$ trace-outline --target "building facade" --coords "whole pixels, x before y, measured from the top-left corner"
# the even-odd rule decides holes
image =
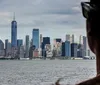
[[[71,57],[77,57],[78,44],[76,43],[72,43],[71,46]]]
[[[29,56],[29,49],[30,45],[28,44],[30,44],[29,35],[26,35],[25,44],[25,58],[28,58]]]
[[[32,41],[33,45],[35,45],[37,50],[38,48],[39,50],[39,29],[33,29],[32,35],[32,39],[33,43]]]
[[[66,57],[65,56],[65,42],[62,42],[62,56]]]
[[[15,20],[15,15],[14,18],[12,22],[11,23],[11,46],[13,47],[17,47],[17,22]]]
[[[11,44],[8,40],[7,38],[5,41],[5,56],[10,56],[11,54]]]
[[[0,40],[0,56],[4,56],[5,55],[4,48],[4,44],[2,40]]]
[[[66,35],[66,41],[70,41],[70,35]]]
[[[22,39],[18,39],[17,42],[17,47],[21,47],[23,44],[23,40]]]
[[[73,33],[72,38],[72,43],[76,42],[75,41],[75,37]]]
[[[46,47],[48,47],[50,44],[50,37],[43,37],[43,40],[41,48],[42,46],[42,56],[45,56],[46,58]],[[46,46],[47,44],[48,46]]]
[[[87,51],[86,53],[87,49],[87,37],[85,36],[83,36],[83,44],[84,56],[86,56],[86,55]]]
[[[65,56],[67,57],[71,57],[71,45],[69,41],[65,41]]]

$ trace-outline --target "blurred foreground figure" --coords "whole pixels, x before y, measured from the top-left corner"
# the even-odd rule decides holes
[[[83,2],[81,3],[83,15],[86,19],[86,28],[88,40],[88,43],[91,50],[96,56],[96,62],[97,72],[97,76],[93,78],[89,79],[91,80],[84,81],[78,84],[75,85],[100,85],[100,30],[99,32],[100,28],[100,0],[90,0],[90,2]]]

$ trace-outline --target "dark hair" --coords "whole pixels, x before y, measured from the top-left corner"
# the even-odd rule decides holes
[[[99,32],[100,28],[100,17],[97,18],[97,17],[89,21],[91,25],[91,30],[89,34],[91,36],[95,38],[96,39],[100,39],[100,30]]]
[[[89,21],[91,25],[91,33],[90,31],[89,35],[95,38],[96,39],[100,39],[100,30],[99,32],[100,28],[100,11],[98,11],[94,13],[93,14],[90,20]],[[90,6],[91,4],[94,8],[95,5],[96,8],[100,8],[100,0],[90,0]]]
[[[100,7],[100,0],[90,0],[90,2],[91,4],[96,6],[99,7]]]

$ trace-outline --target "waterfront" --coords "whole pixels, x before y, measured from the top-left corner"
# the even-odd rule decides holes
[[[57,79],[62,78],[64,79],[60,82],[63,84],[66,83],[64,84],[69,84],[71,85],[76,83],[87,79],[95,76],[96,74],[95,60],[19,60],[21,61],[17,60],[1,60],[0,63],[0,85],[50,85],[55,83]]]

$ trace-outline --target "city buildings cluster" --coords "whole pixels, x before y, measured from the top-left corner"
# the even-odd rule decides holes
[[[73,35],[66,35],[66,37],[65,41],[61,41],[63,40],[60,38],[58,38],[54,39],[53,47],[52,47],[50,39],[50,37],[43,37],[42,34],[39,33],[39,29],[33,29],[32,34],[32,38],[31,40],[29,35],[26,35],[25,40],[25,44],[23,44],[23,39],[17,39],[17,23],[15,19],[15,15],[14,18],[12,22],[11,23],[11,41],[10,43],[8,39],[5,40],[5,44],[1,39],[0,42],[0,56],[3,57],[16,59],[25,58],[34,59],[32,58],[37,58],[41,57],[39,58],[54,57],[65,57],[69,58],[72,57],[76,57],[83,58],[85,56],[90,56],[90,51],[91,50],[87,49],[87,40],[86,36],[80,36],[79,39],[79,43],[75,43],[75,36]]]

